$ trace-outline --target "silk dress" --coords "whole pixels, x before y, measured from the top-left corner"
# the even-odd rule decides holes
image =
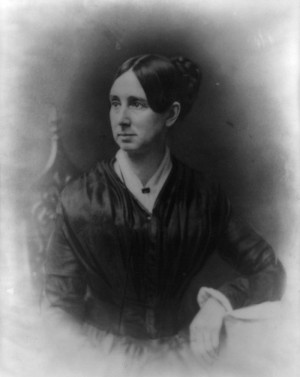
[[[51,310],[61,310],[80,323],[85,323],[113,334],[142,339],[159,339],[173,336],[186,329],[199,309],[196,295],[204,282],[198,283],[205,267],[215,251],[236,273],[235,277],[221,284],[218,289],[229,301],[233,309],[281,298],[284,280],[284,269],[269,244],[240,218],[236,217],[229,201],[220,188],[202,173],[194,170],[172,157],[172,169],[156,200],[152,213],[148,212],[127,188],[114,170],[114,160],[98,163],[96,167],[76,180],[68,184],[62,193],[57,212],[56,226],[49,244],[45,266],[45,285],[44,294]]]

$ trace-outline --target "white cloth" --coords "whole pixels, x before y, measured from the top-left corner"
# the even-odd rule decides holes
[[[201,308],[209,298],[213,298],[219,302],[225,309],[228,313],[232,311],[233,310],[230,302],[224,294],[219,291],[215,289],[206,287],[202,287],[199,291],[197,298],[197,301],[200,307]]]
[[[159,166],[157,170],[154,174],[144,186],[140,180],[130,167],[126,153],[120,149],[117,153],[116,156],[115,170],[128,189],[145,208],[151,213],[152,213],[155,202],[163,186],[169,175],[172,168],[172,163],[169,148],[166,148],[166,151],[164,157]],[[151,190],[147,193],[143,193],[142,190],[146,188]]]

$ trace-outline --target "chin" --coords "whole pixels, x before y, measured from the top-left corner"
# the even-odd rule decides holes
[[[137,148],[131,144],[131,145],[128,143],[118,143],[118,144],[120,148],[120,149],[125,150],[134,150]]]
[[[120,148],[121,149],[125,151],[138,151],[140,148],[136,145],[132,143],[118,142],[118,144]]]
[[[144,149],[135,147],[134,146],[124,145],[119,145],[120,149],[122,150],[130,155],[138,155],[147,153]]]

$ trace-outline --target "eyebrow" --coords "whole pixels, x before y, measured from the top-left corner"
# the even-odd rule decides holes
[[[133,96],[130,96],[129,99],[129,101],[137,101],[135,100],[147,103],[148,102],[146,98]]]
[[[148,102],[146,98],[133,96],[129,96],[128,99],[129,101],[136,100],[141,101],[146,103]],[[111,99],[119,99],[119,96],[112,94],[110,94],[109,97]]]
[[[119,98],[118,96],[111,94],[109,96],[110,99],[114,99]]]

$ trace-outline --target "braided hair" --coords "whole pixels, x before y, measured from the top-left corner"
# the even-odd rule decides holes
[[[169,58],[163,56],[147,54],[148,55],[137,56],[129,59],[122,64],[116,73],[114,81],[124,73],[130,70],[134,72],[146,94],[149,105],[153,111],[160,113],[164,112],[171,106],[173,102],[178,101],[182,107],[179,115],[179,119],[183,119],[191,109],[198,93],[201,81],[201,73],[199,68],[195,63],[188,59],[181,56],[177,57]]]

